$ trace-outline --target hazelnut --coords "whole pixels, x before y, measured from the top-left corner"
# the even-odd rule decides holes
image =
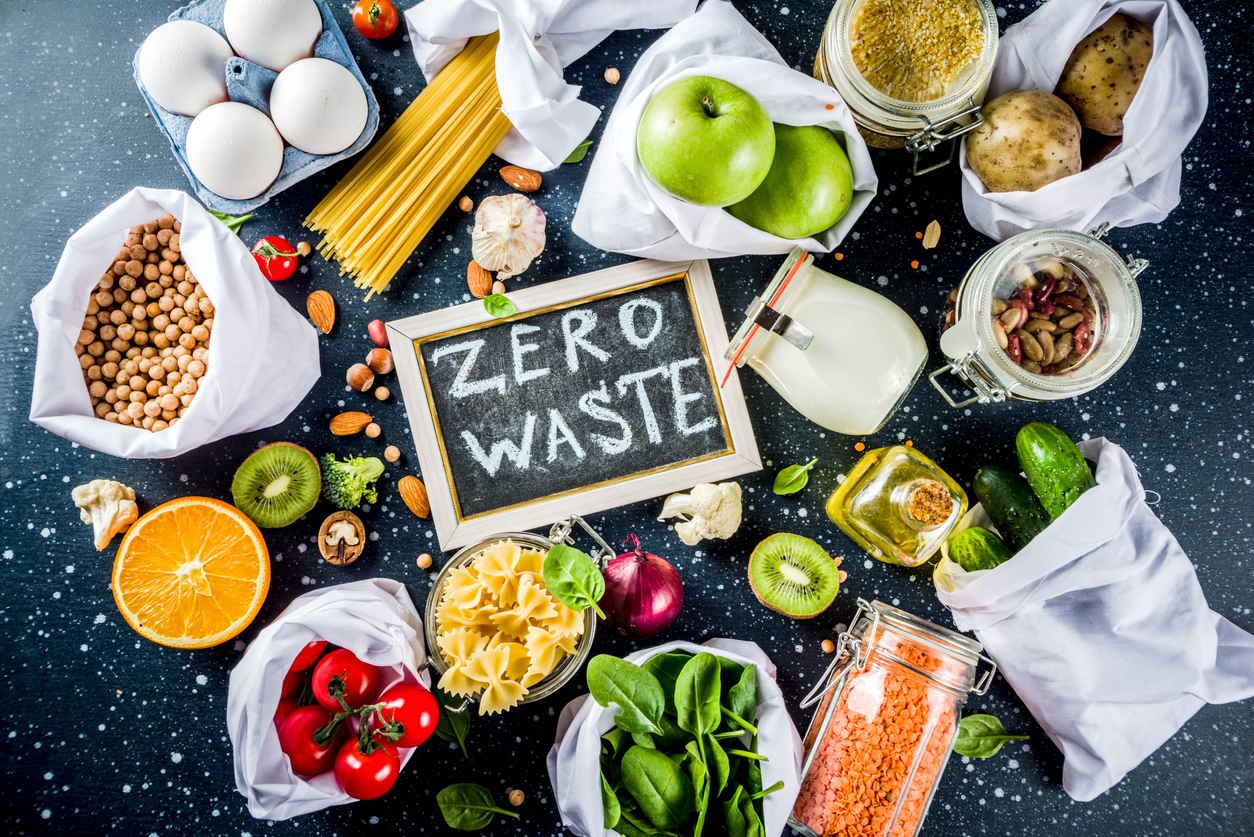
[[[389,462],[395,462],[399,460],[401,453],[398,447],[391,445],[386,448],[384,452],[384,459]]]
[[[368,354],[366,358],[366,364],[375,374],[387,374],[393,371],[394,367],[394,361],[391,351],[385,348],[373,348]]]
[[[349,386],[353,389],[359,392],[364,392],[368,390],[373,386],[375,375],[371,368],[364,364],[359,363],[352,366],[347,370],[346,379]]]
[[[428,569],[432,564],[432,558],[428,553],[424,553],[419,556],[418,557],[416,562],[418,567],[422,569]]]
[[[373,423],[368,424],[364,431],[366,436],[370,438],[377,438],[381,433],[381,428],[377,423]]]
[[[390,397],[390,391],[387,387],[381,386],[375,389],[374,394],[377,400],[384,401]]]

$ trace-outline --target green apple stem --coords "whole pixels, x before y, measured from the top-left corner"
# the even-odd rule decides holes
[[[707,96],[703,98],[702,103],[708,115],[712,118],[717,116],[713,103],[710,98]]]

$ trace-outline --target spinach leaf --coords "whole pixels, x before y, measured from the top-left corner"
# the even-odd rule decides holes
[[[660,748],[672,751],[683,751],[687,741],[691,740],[690,736],[677,725],[669,715],[663,714],[659,722],[662,732],[659,736],[655,736],[655,741]]]
[[[625,837],[677,837],[674,832],[656,828],[649,821],[637,808],[624,805],[621,810],[621,818],[616,829]]]
[[[470,726],[470,713],[468,708],[460,712],[452,712],[453,708],[461,706],[464,701],[435,686],[432,691],[440,708],[438,723],[434,731],[436,736],[445,741],[457,741],[464,758],[469,758],[466,746],[466,742]]]
[[[730,712],[743,719],[752,722],[757,711],[758,699],[756,681],[756,667],[751,664],[744,668],[739,682],[728,691],[725,702],[727,708]]]
[[[686,663],[676,681],[675,700],[679,728],[698,736],[713,732],[717,729],[720,718],[720,691],[719,668],[716,656],[702,652]]]
[[[744,794],[743,787],[737,786],[731,798],[723,801],[723,808],[728,837],[748,837],[748,826],[740,803]]]
[[[621,817],[621,807],[616,795],[603,771],[601,777],[601,795],[603,804],[605,828],[614,828]]]
[[[611,756],[617,760],[623,747],[624,740],[629,733],[617,726],[615,726],[602,735],[602,739],[609,747]]]
[[[585,140],[577,146],[563,162],[567,164],[572,164],[581,162],[585,157],[590,146],[593,144],[593,140]]]
[[[645,747],[649,749],[658,749],[652,735],[646,732],[632,732],[631,736],[635,745]]]
[[[561,602],[574,610],[579,611],[592,607],[603,620],[606,616],[596,603],[605,595],[605,579],[596,563],[586,554],[576,549],[559,544],[550,549],[542,564],[542,575],[549,592]]]
[[[728,783],[731,772],[731,768],[727,753],[712,736],[706,735],[705,748],[707,753],[706,764],[711,776],[711,786],[715,795],[721,795]]]
[[[591,660],[587,668],[587,681],[590,692],[599,705],[607,707],[612,703],[616,704],[622,709],[616,720],[617,726],[628,732],[662,733],[658,723],[663,710],[664,701],[661,686],[654,677],[640,667],[611,655],[599,654]]]
[[[656,655],[641,664],[644,669],[654,675],[662,686],[665,699],[665,711],[672,715],[676,714],[674,699],[675,683],[682,668],[693,656],[685,652],[669,652]]]
[[[752,799],[746,794],[739,797],[739,809],[746,825],[746,837],[764,837],[764,826]]]
[[[492,317],[500,319],[511,316],[517,312],[516,306],[508,297],[503,294],[492,293],[483,298],[483,304],[485,309]]]
[[[621,762],[624,785],[651,823],[659,829],[672,830],[682,825],[696,809],[695,793],[690,779],[676,763],[657,750],[634,746],[626,752]]]
[[[739,681],[743,673],[744,666],[728,658],[719,656],[718,659],[720,670],[721,689],[724,694]]]
[[[680,764],[688,774],[693,785],[696,796],[699,800],[706,798],[706,791],[708,787],[709,778],[705,763],[696,740],[690,740],[686,746],[686,753]]]
[[[953,750],[961,755],[976,758],[986,758],[995,755],[1007,741],[1028,739],[1028,736],[1010,734],[996,717],[988,714],[974,714],[961,718],[958,737]]]
[[[519,819],[518,813],[497,807],[489,790],[481,785],[470,783],[458,783],[446,787],[437,793],[436,800],[447,824],[452,828],[460,830],[479,830],[491,823],[495,814],[500,814]]]
[[[737,728],[716,733],[712,736],[717,740],[736,739],[741,738],[747,734],[746,731]]]
[[[816,462],[817,458],[804,465],[792,465],[780,470],[774,481],[773,490],[776,495],[788,495],[798,492],[808,484],[809,472]]]
[[[622,786],[621,769],[618,762],[603,756],[601,763],[601,770],[603,777],[608,783],[611,789],[616,791]]]
[[[208,212],[226,225],[229,230],[240,236],[242,224],[256,216],[252,213],[240,216],[233,216],[228,213],[221,212],[209,209]]]
[[[786,785],[781,779],[768,788],[751,794],[751,798],[755,800],[759,800],[773,793],[783,789]]]

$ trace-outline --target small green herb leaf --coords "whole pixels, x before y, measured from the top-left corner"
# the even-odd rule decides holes
[[[598,566],[588,555],[577,549],[558,544],[550,549],[543,562],[542,575],[549,592],[562,603],[579,612],[591,606],[602,619],[605,615],[596,603],[605,595],[605,580]]]
[[[518,819],[518,813],[497,807],[490,791],[481,785],[470,783],[458,783],[446,787],[437,793],[436,800],[447,824],[452,828],[460,830],[479,830],[490,824],[495,814],[500,814]]]
[[[593,142],[592,140],[585,140],[578,145],[564,161],[567,164],[579,163],[584,159]]]
[[[466,742],[470,726],[470,713],[467,709],[460,712],[452,712],[453,708],[459,707],[464,703],[463,699],[455,697],[436,686],[432,691],[440,708],[438,723],[434,732],[441,740],[458,743],[464,758],[470,758],[466,749]]]
[[[788,495],[798,492],[808,484],[809,472],[816,462],[817,458],[804,465],[795,465],[789,466],[780,471],[774,481],[773,490],[776,495]]]
[[[618,705],[621,711],[615,720],[616,726],[628,732],[647,732],[653,734],[661,734],[659,723],[664,703],[661,686],[653,676],[640,667],[611,655],[601,654],[590,660],[587,669],[588,690],[599,705],[607,707],[612,703]]]
[[[233,216],[228,213],[219,212],[209,209],[208,212],[216,218],[221,221],[233,232],[239,236],[242,224],[256,216],[252,213],[240,216]]]
[[[997,717],[986,714],[974,714],[962,718],[959,727],[959,735],[953,750],[961,755],[973,758],[987,758],[996,754],[1007,741],[1028,739],[1027,735],[1009,734]]]
[[[739,682],[728,690],[725,700],[726,707],[735,715],[745,720],[752,722],[757,710],[758,700],[756,681],[756,667],[751,664],[744,668]]]
[[[621,818],[621,806],[616,795],[606,777],[603,771],[601,777],[601,791],[604,813],[604,827],[608,829],[615,827]]]
[[[506,295],[493,293],[488,295],[483,298],[484,309],[494,318],[505,318],[513,315],[518,312],[513,302]]]

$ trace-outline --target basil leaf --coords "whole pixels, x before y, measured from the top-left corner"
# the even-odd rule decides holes
[[[816,462],[817,458],[804,465],[792,465],[785,468],[778,473],[774,481],[773,490],[776,495],[788,495],[798,492],[808,484],[809,472]]]
[[[434,731],[436,736],[445,741],[457,741],[464,758],[469,759],[466,743],[470,726],[470,713],[468,709],[458,712],[452,712],[453,708],[460,707],[465,701],[450,694],[436,686],[431,690],[440,708],[438,723]]]
[[[220,212],[209,209],[208,212],[216,218],[221,221],[233,232],[239,236],[242,224],[256,216],[252,213],[240,216],[233,216],[228,213]]]
[[[987,758],[996,754],[1007,741],[1028,739],[1028,735],[1018,735],[1010,734],[995,716],[984,714],[974,714],[961,718],[958,737],[953,750],[961,755],[976,758]]]
[[[617,726],[628,732],[662,733],[659,722],[663,709],[662,688],[655,678],[640,667],[611,655],[601,654],[590,660],[587,669],[587,681],[590,692],[599,705],[607,707],[612,703],[617,704],[621,711],[615,719]]]
[[[604,813],[604,828],[614,828],[621,818],[621,807],[616,795],[602,771],[600,779],[601,783],[601,791]]]
[[[705,741],[705,746],[707,753],[706,765],[711,775],[711,786],[715,795],[720,795],[726,789],[731,773],[730,763],[727,754],[717,740],[707,734]]]
[[[757,710],[758,700],[756,681],[756,667],[751,664],[744,668],[739,682],[728,691],[725,702],[727,708],[730,712],[743,719],[752,723]]]
[[[708,653],[701,653],[691,659],[682,669],[676,682],[675,698],[678,726],[698,737],[716,731],[720,718],[720,692],[719,667],[716,656]]]
[[[506,318],[518,312],[514,304],[508,297],[503,294],[497,294],[493,293],[488,295],[483,298],[483,304],[486,311],[494,318]]]
[[[449,827],[460,830],[479,830],[491,823],[495,814],[500,814],[519,819],[518,813],[497,807],[489,790],[481,785],[470,783],[458,783],[446,787],[437,793],[436,801]]]
[[[642,663],[642,668],[654,675],[662,686],[665,700],[665,711],[673,715],[677,714],[674,699],[675,683],[679,674],[688,661],[692,659],[692,655],[685,652],[670,652],[655,655]]]
[[[563,162],[568,164],[579,163],[584,159],[589,149],[593,144],[593,140],[585,140],[579,144]]]
[[[624,785],[651,823],[659,829],[672,830],[678,828],[697,810],[694,789],[688,777],[677,764],[665,755],[656,750],[633,745],[622,758],[622,770]]]
[[[549,593],[571,609],[579,611],[592,607],[602,619],[606,616],[596,603],[605,595],[605,579],[596,563],[587,555],[579,550],[560,544],[551,547],[542,564],[542,574]]]

